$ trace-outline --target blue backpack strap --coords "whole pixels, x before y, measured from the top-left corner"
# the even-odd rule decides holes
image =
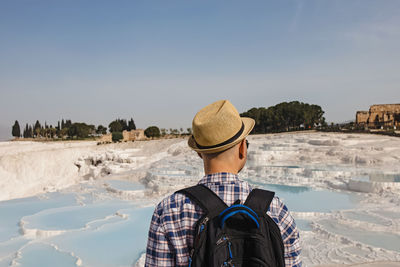
[[[227,205],[210,189],[204,185],[200,184],[198,185],[182,189],[175,193],[181,193],[185,195],[190,198],[193,202],[199,206],[207,213],[210,218],[217,216],[221,212],[227,208]]]
[[[244,205],[249,207],[253,210],[260,216],[264,216],[266,213],[274,197],[275,193],[271,191],[259,189],[253,189],[248,196],[244,204]]]

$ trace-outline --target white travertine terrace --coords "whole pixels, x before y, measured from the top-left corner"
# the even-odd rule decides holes
[[[35,196],[48,202],[54,197],[50,192],[75,195],[73,203],[41,209],[37,212],[23,214],[16,223],[20,235],[0,242],[0,266],[5,262],[11,262],[14,267],[21,262],[28,248],[37,242],[52,245],[52,249],[72,254],[76,266],[88,266],[88,255],[82,255],[79,249],[71,251],[62,247],[61,237],[94,231],[101,233],[108,227],[126,223],[133,219],[130,214],[135,214],[123,204],[119,205],[117,201],[140,207],[150,207],[167,195],[176,190],[196,183],[202,177],[202,161],[186,145],[186,139],[170,139],[96,146],[95,142],[0,142],[0,202],[0,206],[7,200]],[[271,184],[285,185],[285,191],[300,187],[299,198],[306,196],[301,190],[311,192],[338,192],[337,198],[343,195],[356,199],[350,208],[327,211],[313,211],[313,206],[291,212],[295,218],[308,224],[300,231],[303,250],[302,256],[306,266],[336,266],[340,264],[362,264],[376,262],[378,267],[381,262],[388,266],[399,266],[394,263],[400,259],[400,138],[373,135],[301,132],[279,134],[257,135],[248,137],[250,144],[247,164],[240,175],[253,185],[267,188]],[[60,225],[47,226],[43,222],[52,216],[64,216],[69,213],[79,215],[86,209],[86,217],[73,229]],[[144,261],[143,257],[131,261],[125,266],[143,266]],[[106,201],[110,211],[104,212],[103,207],[96,201]],[[322,205],[325,199],[314,200]]]

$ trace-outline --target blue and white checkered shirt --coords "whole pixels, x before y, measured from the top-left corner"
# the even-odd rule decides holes
[[[193,245],[195,234],[195,224],[204,214],[201,208],[192,202],[189,198],[184,195],[179,193],[175,193],[161,201],[155,209],[150,226],[146,254],[146,261],[145,266],[188,266],[189,252]],[[290,214],[286,206],[280,201],[278,197],[274,197],[267,213],[277,224],[280,228],[285,250],[284,254],[286,267],[301,267],[302,263],[299,256],[301,250],[299,242],[299,233],[294,220]],[[239,199],[244,202],[252,189],[246,181],[240,181],[237,175],[229,173],[217,173],[204,176],[199,182],[199,184],[204,184],[214,192],[229,206]]]

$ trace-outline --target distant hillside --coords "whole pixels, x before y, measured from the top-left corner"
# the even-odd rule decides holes
[[[11,128],[9,127],[5,127],[7,126],[0,125],[0,141],[4,141],[12,139],[11,132]]]

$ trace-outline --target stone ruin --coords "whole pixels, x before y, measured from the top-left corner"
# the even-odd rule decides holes
[[[380,105],[372,105],[368,111],[357,111],[356,116],[356,124],[362,126],[366,128],[374,129],[389,128],[400,129],[400,104],[384,104]]]
[[[144,130],[142,129],[139,129],[135,130],[131,130],[129,131],[125,130],[122,132],[123,136],[123,141],[130,141],[141,140],[145,140],[147,139],[144,133]]]
[[[125,142],[128,141],[143,140],[147,140],[146,135],[145,137],[144,130],[142,129],[138,129],[136,130],[131,130],[129,131],[125,130],[122,132],[123,138],[121,141]],[[112,141],[112,134],[110,133],[103,135],[98,139],[99,143],[111,143]]]

